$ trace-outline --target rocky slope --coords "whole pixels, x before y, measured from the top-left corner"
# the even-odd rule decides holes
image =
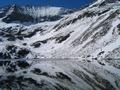
[[[34,22],[30,25],[26,25],[23,23],[14,23],[16,22],[5,23],[4,20],[7,17],[1,18],[0,27],[0,56],[1,60],[12,59],[21,59],[21,61],[13,61],[11,64],[9,60],[5,62],[1,61],[1,68],[0,84],[1,90],[6,89],[21,90],[19,89],[28,90],[33,90],[33,88],[36,90],[46,90],[44,89],[51,90],[120,90],[120,40],[119,42],[120,36],[120,0],[98,0],[87,7],[83,9],[70,14],[66,14],[60,19],[53,21],[49,21],[35,24]]]

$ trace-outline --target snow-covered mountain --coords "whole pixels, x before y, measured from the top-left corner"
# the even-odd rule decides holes
[[[25,90],[33,90],[31,89],[40,90],[120,90],[120,40],[119,42],[120,36],[120,0],[98,0],[89,6],[81,10],[71,13],[64,14],[62,18],[54,21],[41,22],[36,24],[26,25],[22,22],[18,23],[13,22],[7,23],[3,20],[6,18],[6,14],[1,18],[0,27],[0,58],[4,60],[9,59],[20,59],[25,61],[20,61],[11,63],[6,61],[4,62],[6,66],[0,68],[1,73],[0,80],[0,90],[7,89],[20,90],[21,88]],[[34,8],[27,8],[23,10],[24,14],[28,11],[30,16],[38,17],[42,15],[48,15],[48,13],[43,14],[43,13],[38,14],[40,15],[35,16],[32,14],[34,12]],[[55,8],[54,10],[49,8],[50,12],[54,11],[56,16]],[[7,12],[7,16],[12,14]],[[36,9],[35,11],[40,10],[42,9]],[[0,63],[2,66],[3,62]]]
[[[42,6],[41,7],[37,6],[39,7],[35,6],[22,6],[22,7],[15,5],[11,5],[13,6],[7,6],[7,8],[3,8],[0,10],[1,14],[0,12],[0,17],[4,19],[1,19],[5,22],[9,22],[7,23],[14,22],[18,22],[16,21],[21,22],[36,22],[36,23],[40,22],[49,21],[53,21],[57,20],[61,18],[66,14],[74,12],[72,10],[59,7]]]

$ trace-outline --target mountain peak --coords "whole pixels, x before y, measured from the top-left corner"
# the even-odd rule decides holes
[[[120,1],[120,0],[96,0],[99,2],[111,3],[116,3],[114,2]]]
[[[104,6],[108,4],[111,4],[119,2],[120,0],[96,0],[96,2],[91,5],[94,6]]]
[[[57,20],[61,18],[65,15],[73,12],[73,10],[69,9],[67,9],[60,7],[42,6],[18,6],[15,4],[12,5],[7,9],[5,13],[6,13],[6,17],[5,15],[4,20],[6,22],[16,21],[29,22],[34,22],[38,21],[36,22],[50,21],[52,20],[53,21]]]

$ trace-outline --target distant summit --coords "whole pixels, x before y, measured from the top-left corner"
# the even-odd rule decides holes
[[[0,12],[0,16],[4,22],[10,23],[11,22],[17,22],[15,21],[22,22],[40,22],[49,21],[53,21],[57,20],[61,18],[65,15],[69,13],[71,13],[74,11],[70,9],[67,9],[60,7],[42,6],[38,7],[40,6],[18,6],[14,4],[15,5],[12,5],[6,8],[6,7],[1,9]]]

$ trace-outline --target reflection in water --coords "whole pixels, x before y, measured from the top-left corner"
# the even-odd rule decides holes
[[[13,60],[12,62],[7,62],[9,61],[3,62],[3,60],[0,64],[1,64],[0,69],[0,89],[3,90],[119,90],[120,88],[120,73],[118,72],[117,71],[120,71],[119,69],[113,67],[106,64],[104,65],[102,65],[94,61],[94,60],[91,62],[87,60],[73,59],[67,59],[67,57],[65,61],[65,59],[57,59],[56,61],[51,59],[49,60],[43,61],[43,59],[34,61],[29,60],[25,61],[21,60],[22,61],[17,61]],[[111,67],[114,68],[114,72],[112,69],[108,69]]]

